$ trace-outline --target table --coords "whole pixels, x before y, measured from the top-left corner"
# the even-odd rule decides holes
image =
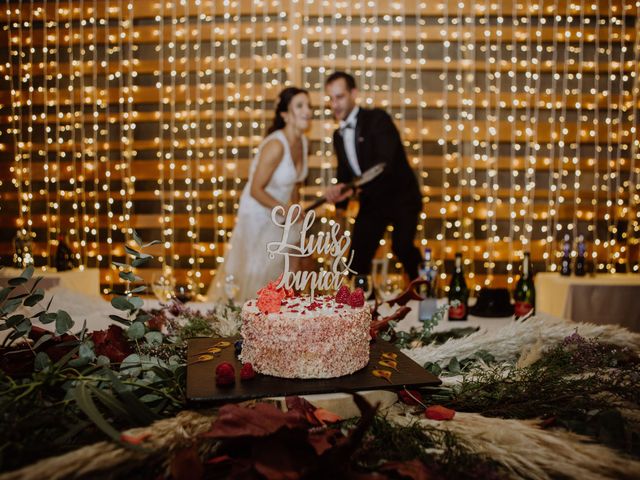
[[[40,282],[39,286],[46,290],[56,287],[61,287],[87,295],[94,297],[100,296],[100,269],[92,268],[82,270],[78,269],[58,272],[53,269],[43,271],[37,267],[34,273],[34,277],[40,276],[44,279]],[[7,285],[7,279],[20,276],[23,270],[15,268],[5,267],[0,270],[0,285]]]
[[[601,324],[618,324],[635,331],[640,331],[640,275],[634,274],[597,274],[593,276],[578,277],[574,276],[562,276],[558,273],[552,272],[542,272],[537,274],[535,278],[536,296],[536,311],[580,322],[589,322]]]

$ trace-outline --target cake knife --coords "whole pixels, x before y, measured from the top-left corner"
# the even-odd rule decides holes
[[[380,175],[383,171],[385,167],[385,163],[378,163],[364,172],[361,176],[343,186],[340,192],[342,194],[350,189],[354,189],[363,185],[371,181]],[[312,204],[305,208],[305,213],[314,209],[323,204],[328,200],[323,196],[313,202]]]

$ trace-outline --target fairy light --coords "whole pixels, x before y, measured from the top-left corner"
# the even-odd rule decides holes
[[[600,175],[600,155],[601,151],[599,131],[600,133],[600,123],[599,102],[598,93],[600,85],[600,35],[596,34],[594,41],[595,64],[594,87],[590,92],[594,98],[594,125],[589,135],[593,138],[594,143],[593,162],[593,176],[594,176],[592,188],[593,195],[592,202],[593,211],[592,216],[592,233],[593,243],[592,260],[595,270],[600,270],[600,266],[598,260],[598,253],[600,242],[598,224],[599,219],[598,210],[598,200],[600,193],[599,189]],[[595,11],[595,15],[596,33],[600,27],[601,23],[599,6],[597,4],[592,6]]]
[[[146,200],[144,188],[135,193],[136,168],[149,179],[146,162],[135,160],[139,143],[158,164],[154,199],[160,203],[161,238],[167,254],[159,258],[202,289],[209,278],[198,274],[201,263],[213,270],[222,257],[238,205],[240,185],[246,178],[245,151],[254,156],[277,90],[292,83],[320,92],[328,69],[352,68],[361,88],[363,105],[386,107],[396,120],[427,201],[419,223],[419,241],[425,246],[435,237],[440,248],[436,259],[452,257],[448,239],[454,238],[479,286],[473,261],[482,257],[488,286],[499,261],[506,260],[508,282],[520,249],[535,250],[537,234],[542,233],[543,260],[552,268],[562,233],[588,228],[591,257],[609,271],[630,253],[629,244],[637,242],[640,165],[637,131],[638,37],[627,22],[633,16],[637,24],[639,5],[591,2],[514,4],[504,18],[501,4],[465,2],[405,5],[400,2],[317,2],[293,0],[285,11],[272,2],[204,1],[158,2],[149,13],[133,7],[133,1],[59,1],[45,7],[31,0],[22,9],[8,2],[3,27],[9,37],[9,60],[2,71],[11,89],[7,135],[13,143],[11,171],[19,202],[16,225],[35,235],[38,264],[50,265],[56,234],[68,228],[83,266],[109,267],[116,231],[130,238],[135,200]],[[333,180],[331,138],[333,123],[321,93],[317,108],[320,127],[312,130],[314,191],[319,191]],[[443,151],[441,201],[433,211],[427,184],[431,117],[436,109],[442,109],[442,135],[437,140]],[[153,74],[159,96],[158,112],[145,110],[146,84],[135,80],[137,75]],[[436,68],[442,82],[442,98],[432,100],[422,74]],[[428,211],[439,214],[443,224],[438,232],[427,232]],[[151,33],[158,57],[152,56],[139,37]],[[430,58],[430,49],[439,42],[445,52],[442,61]],[[147,122],[138,140],[135,129],[138,116]],[[518,122],[508,138],[497,127]],[[474,221],[484,230],[485,243],[474,236]],[[331,207],[322,213],[322,229],[331,221]],[[547,89],[541,77],[550,73],[555,89]],[[61,48],[66,48],[69,76],[65,76]],[[146,146],[146,128],[154,129],[152,146]],[[609,238],[600,239],[597,229],[605,223]],[[498,219],[509,219],[509,231],[498,228]],[[512,151],[500,158],[501,148],[510,142]],[[203,251],[200,240],[205,234],[209,248]],[[595,46],[595,64],[586,56]],[[118,95],[117,113],[109,107]],[[188,249],[188,265],[179,261]],[[107,271],[106,284],[116,277]],[[626,231],[617,231],[626,219]],[[151,28],[145,19],[156,18]]]
[[[612,220],[612,204],[611,195],[612,181],[611,174],[612,152],[613,148],[612,143],[612,105],[610,95],[612,91],[612,81],[613,69],[610,60],[607,64],[607,99],[607,106],[605,119],[607,132],[606,151],[606,173],[605,177],[606,185],[606,204],[605,217],[607,228],[607,236],[605,240],[604,245],[606,252],[606,270],[613,273],[612,256],[612,244],[615,240],[612,236],[613,231]],[[606,52],[607,58],[611,58],[613,50],[613,22],[610,15],[607,19],[607,47]],[[612,0],[608,0],[608,11],[611,12]]]
[[[450,201],[448,190],[450,184],[449,178],[451,154],[449,151],[449,145],[452,134],[451,131],[453,126],[450,120],[449,103],[450,92],[454,88],[449,82],[449,65],[451,61],[451,56],[449,34],[450,21],[449,18],[449,2],[441,3],[443,11],[443,17],[438,20],[441,26],[440,35],[443,41],[444,57],[443,71],[440,77],[442,82],[443,120],[443,136],[437,141],[443,150],[442,159],[442,195],[440,204],[441,226],[440,232],[436,237],[440,244],[440,255],[441,261],[440,269],[442,281],[446,278],[445,268],[445,264],[447,253],[447,212],[448,214],[447,206]]]
[[[640,161],[640,137],[638,134],[639,119],[638,118],[638,102],[640,92],[638,74],[637,70],[629,74],[633,76],[632,89],[632,109],[630,117],[631,125],[630,131],[631,135],[631,147],[628,192],[627,237],[627,263],[636,273],[640,268],[640,261],[632,266],[631,249],[630,244],[637,244],[638,220],[638,201],[637,197],[638,183],[640,177],[636,161]],[[640,61],[640,35],[636,35],[633,52],[634,65],[638,65]],[[640,27],[640,1],[636,5],[636,33]]]

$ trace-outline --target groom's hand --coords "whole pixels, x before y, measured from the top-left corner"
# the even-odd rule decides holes
[[[342,201],[350,197],[353,193],[352,187],[344,192],[341,192],[345,184],[343,183],[338,184],[329,186],[325,192],[325,196],[328,202],[334,203],[334,204]]]

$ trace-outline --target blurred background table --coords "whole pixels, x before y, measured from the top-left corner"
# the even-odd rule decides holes
[[[80,293],[96,297],[100,295],[100,273],[99,269],[93,268],[68,270],[59,272],[53,269],[44,271],[36,267],[33,277],[44,277],[38,287],[48,290],[55,287],[59,287]],[[0,270],[0,285],[7,286],[8,279],[20,276],[23,270],[10,267],[5,267]],[[33,280],[26,284],[29,289]]]
[[[640,275],[634,274],[599,274],[592,276],[577,277],[573,276],[562,276],[558,273],[550,272],[542,272],[537,274],[535,278],[536,296],[536,311],[575,321],[603,324],[618,324],[634,331],[640,331]]]

